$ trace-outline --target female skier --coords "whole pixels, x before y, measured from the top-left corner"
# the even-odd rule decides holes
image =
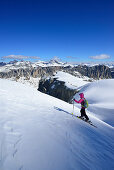
[[[84,104],[85,106],[85,102],[84,99],[85,101],[84,94],[82,93],[78,94],[80,95],[80,100],[78,102],[75,98],[74,101],[77,103],[81,103],[81,111],[80,109],[81,114],[80,118],[85,117],[87,122],[89,119],[87,115],[86,116],[85,108]]]

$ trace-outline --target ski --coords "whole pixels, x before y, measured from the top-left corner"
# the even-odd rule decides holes
[[[78,116],[75,116],[78,118],[89,124],[94,127],[96,128],[98,127],[94,125],[91,121],[86,121],[82,116],[82,118]]]

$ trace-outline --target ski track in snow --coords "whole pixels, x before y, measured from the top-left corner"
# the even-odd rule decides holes
[[[113,145],[114,137],[113,132],[113,128],[109,125],[101,120],[88,113],[90,118],[97,127],[96,129],[85,122],[77,118],[71,114],[73,110],[71,105],[62,101],[46,95],[39,92],[31,88],[26,88],[26,86],[14,83],[15,82],[2,81],[2,86],[0,83],[0,102],[1,100],[0,109],[0,170],[65,170],[90,170],[88,169],[95,170],[114,170]],[[79,109],[75,107],[74,112],[75,115],[80,115]],[[6,83],[10,83],[9,84],[8,88]]]
[[[7,158],[10,157],[11,160],[12,158],[12,163],[14,160],[14,162],[16,161],[15,158],[18,151],[18,147],[20,146],[18,146],[21,140],[22,135],[21,134],[16,128],[14,125],[14,124],[13,120],[12,120],[5,122],[3,126],[3,128],[5,132],[5,139],[7,144],[6,148],[8,152],[5,156],[5,160],[4,158],[2,162],[4,163],[7,162]]]

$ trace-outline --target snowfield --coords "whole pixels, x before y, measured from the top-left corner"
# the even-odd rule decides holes
[[[0,170],[114,170],[114,129],[110,123],[110,121],[106,123],[95,114],[97,113],[91,114],[87,111],[88,114],[93,123],[98,127],[96,128],[90,125],[72,115],[73,109],[72,105],[60,100],[37,91],[36,89],[27,86],[20,83],[7,80],[0,79]],[[74,111],[74,115],[80,115],[80,111],[78,107],[75,107]],[[92,87],[87,84],[85,88],[85,95],[88,89],[88,100],[89,98],[89,94],[94,95],[91,93],[89,93],[89,87]],[[106,117],[111,119],[111,114],[104,109],[105,118]],[[103,103],[107,102],[104,98]],[[108,98],[107,103],[110,103]],[[97,103],[98,104],[97,100],[93,100]]]

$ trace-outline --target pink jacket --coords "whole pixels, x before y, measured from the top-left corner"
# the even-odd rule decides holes
[[[85,100],[81,98],[79,101],[75,100],[73,100],[77,103],[81,103]]]
[[[75,102],[77,103],[81,103],[81,108],[86,108],[82,106],[85,104],[84,103],[84,94],[82,93],[78,94],[80,95],[80,100],[78,101],[74,99]]]

